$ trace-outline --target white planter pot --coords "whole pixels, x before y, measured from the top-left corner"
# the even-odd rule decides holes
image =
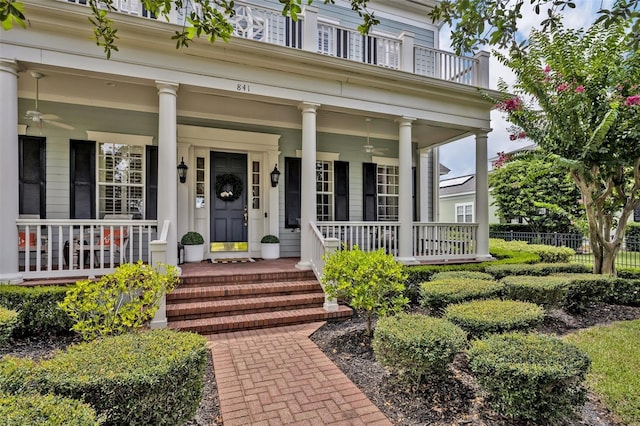
[[[201,262],[204,258],[204,243],[199,245],[184,245],[184,262]]]
[[[280,256],[280,243],[261,243],[261,257],[264,259],[278,259]]]

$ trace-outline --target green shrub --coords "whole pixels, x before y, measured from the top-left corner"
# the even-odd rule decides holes
[[[508,276],[502,279],[504,286],[504,293],[506,298],[522,301],[529,302],[544,306],[548,308],[560,307],[564,304],[571,281],[568,277],[556,276],[533,276],[522,275],[518,276]]]
[[[541,324],[544,318],[544,310],[536,304],[524,302],[505,300],[493,300],[479,300],[446,306],[444,317],[464,330],[472,337],[478,337],[488,333],[500,333],[510,331],[526,331],[536,327]]]
[[[83,401],[91,405],[99,414],[105,416],[107,425],[182,425],[194,416],[202,396],[203,376],[206,359],[206,340],[199,335],[168,330],[156,330],[142,333],[134,333],[100,339],[71,346],[65,351],[35,364],[21,361],[6,357],[0,362],[0,383],[5,387],[4,391],[19,391],[30,390],[42,393],[51,393]]]
[[[403,271],[403,266],[395,260],[393,256],[387,254],[382,250],[371,252],[363,252],[356,246],[351,250],[339,250],[326,257],[326,261],[322,280],[326,292],[330,297],[343,299],[355,310],[363,313],[367,319],[367,330],[371,336],[372,315],[376,314],[384,316],[388,314],[400,312],[409,301],[403,294],[406,275]]]
[[[613,290],[622,280],[608,275],[588,274],[557,274],[550,277],[558,277],[570,280],[570,284],[562,307],[572,313],[579,313],[585,311],[594,304],[605,301],[608,296],[612,294]]]
[[[280,242],[279,238],[277,236],[273,235],[267,235],[263,236],[260,242],[262,243],[269,244],[275,244]]]
[[[18,314],[16,311],[0,307],[0,347],[4,347],[7,342],[11,336],[17,324]]]
[[[420,292],[421,298],[421,305],[436,311],[440,310],[450,304],[476,299],[485,299],[499,297],[503,289],[503,284],[494,281],[471,279],[444,279],[440,280],[422,283]]]
[[[517,264],[495,265],[490,265],[485,268],[485,272],[489,273],[496,279],[500,279],[507,276],[520,275],[543,276],[549,275],[555,273],[590,273],[592,269],[587,266],[582,264],[560,263],[539,263],[537,264]]]
[[[464,349],[467,343],[464,331],[447,320],[421,315],[400,314],[393,317],[381,318],[377,323],[372,344],[376,359],[382,364],[392,369],[402,376],[415,381],[431,375],[441,375],[446,374],[448,365],[453,359],[456,353]]]
[[[475,271],[446,271],[444,272],[439,272],[435,274],[431,277],[431,281],[446,279],[470,279],[489,280],[493,280],[493,276],[489,274],[483,272]]]
[[[46,334],[62,334],[69,333],[73,324],[66,312],[59,307],[58,303],[65,298],[67,290],[72,287],[52,286],[41,286],[29,287],[18,285],[0,285],[0,306],[17,311],[18,315],[17,324],[12,335],[19,337]]]
[[[488,394],[488,401],[497,412],[505,416],[521,420],[528,420],[540,424],[571,416],[584,403],[586,392],[583,385],[590,363],[589,358],[574,346],[554,337],[536,334],[507,333],[500,335],[494,334],[473,342],[468,354],[470,367],[481,386]]]
[[[559,247],[537,244],[529,244],[523,241],[506,241],[499,239],[490,239],[490,245],[498,249],[515,251],[533,253],[539,256],[541,262],[552,263],[567,263],[575,253],[575,251],[567,247]]]
[[[197,245],[204,244],[204,240],[203,236],[199,233],[194,231],[190,231],[188,232],[182,236],[181,240],[181,244],[186,245]]]
[[[37,394],[25,395],[10,395],[0,394],[0,418],[3,426],[86,426],[99,425],[95,412],[90,406],[79,401],[52,395],[41,395]]]
[[[607,303],[631,306],[640,306],[640,280],[636,279],[618,279],[614,285],[610,293],[606,298]]]
[[[640,268],[628,268],[622,267],[617,269],[617,275],[619,278],[632,279],[640,279]]]
[[[90,280],[78,281],[76,286],[70,289],[64,301],[60,303],[60,307],[65,310],[75,323],[72,328],[81,334],[86,341],[102,336],[115,335],[130,332],[139,328],[152,319],[158,308],[157,304],[163,294],[172,290],[178,281],[177,267],[166,266],[166,272],[162,273],[152,267],[139,261],[135,264],[125,264],[118,267],[113,273],[105,275],[98,281]]]

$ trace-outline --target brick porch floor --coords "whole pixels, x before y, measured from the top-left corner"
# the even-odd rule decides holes
[[[303,425],[391,425],[390,421],[370,401],[319,349],[308,337],[324,323],[320,322],[283,327],[222,334],[208,336],[212,353],[222,415],[225,426],[244,425],[262,426],[292,424]]]

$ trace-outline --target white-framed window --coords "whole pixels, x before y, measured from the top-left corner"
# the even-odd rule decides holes
[[[333,173],[333,161],[319,160],[316,163],[316,185],[317,221],[329,221],[333,220],[334,214],[333,202],[334,198],[333,193],[334,188]]]
[[[372,157],[372,162],[377,163],[377,206],[378,212],[377,216],[379,221],[398,221],[399,191],[399,159],[383,157]]]
[[[455,211],[456,223],[474,223],[474,203],[472,202],[470,203],[459,203],[455,204]]]
[[[106,214],[131,214],[136,219],[144,219],[145,167],[145,147],[140,145],[133,145],[110,143],[97,143],[97,177],[98,217],[102,218]]]

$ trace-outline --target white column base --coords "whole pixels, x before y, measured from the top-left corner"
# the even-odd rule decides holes
[[[495,259],[489,254],[490,255],[480,255],[476,256],[476,260],[481,261],[490,261]]]
[[[150,323],[150,329],[156,329],[167,328],[168,322],[166,315],[166,296],[163,294],[158,303],[158,309],[154,317]]]
[[[323,306],[324,309],[328,312],[335,312],[339,310],[339,306],[336,299],[335,298],[331,299],[327,296],[325,294],[325,300]]]
[[[23,276],[20,274],[0,274],[0,283],[17,284],[19,284],[23,282]]]
[[[301,270],[311,270],[312,268],[311,263],[308,261],[304,261],[300,260],[295,266],[296,269]]]
[[[417,265],[421,263],[414,257],[399,257],[395,260],[404,265]]]

